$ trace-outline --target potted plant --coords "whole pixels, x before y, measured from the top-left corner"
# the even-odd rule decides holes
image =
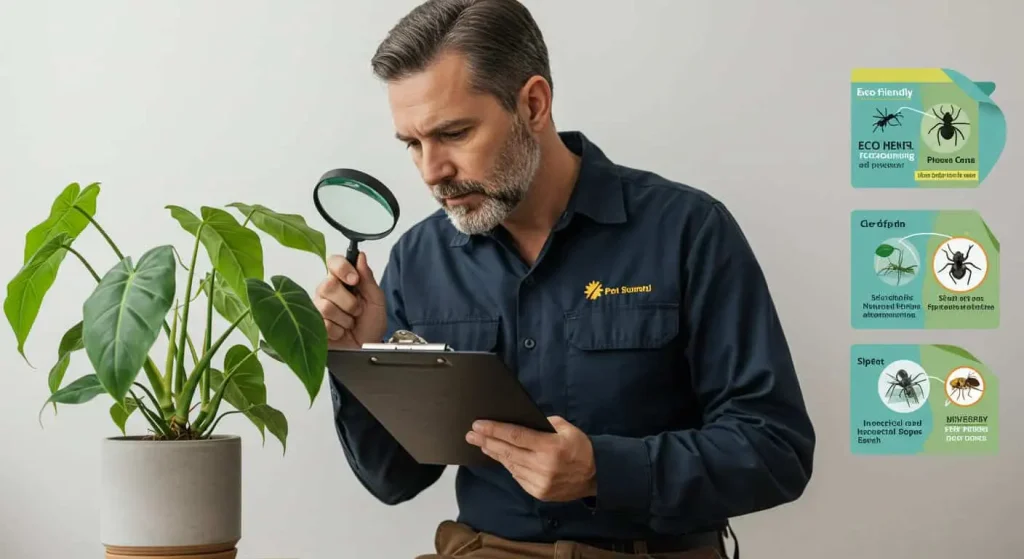
[[[120,433],[102,440],[101,537],[108,558],[186,556],[204,558],[234,558],[241,535],[241,437],[217,431],[224,416],[244,414],[266,441],[266,431],[278,439],[285,453],[288,428],[284,414],[268,404],[260,352],[284,364],[301,382],[313,405],[322,384],[326,363],[327,340],[324,322],[307,292],[285,275],[266,275],[261,232],[285,247],[315,254],[326,265],[324,237],[296,214],[281,214],[260,205],[233,203],[222,208],[202,206],[198,215],[180,206],[165,207],[191,238],[187,263],[170,243],[158,245],[134,257],[123,254],[95,217],[100,185],[71,183],[55,199],[48,217],[26,233],[23,266],[8,285],[3,309],[17,339],[17,349],[26,362],[25,344],[47,293],[70,254],[96,284],[76,315],[59,317],[71,326],[59,342],[56,361],[48,374],[49,395],[39,413],[59,405],[85,404],[102,395],[112,400],[109,414]],[[115,263],[101,274],[75,246],[76,238],[91,225],[111,248]],[[69,363],[83,349],[92,372],[64,382]],[[149,432],[127,434],[126,423],[137,412]],[[213,327],[216,314],[229,324],[219,331]],[[154,358],[159,338],[166,339],[166,350]]]

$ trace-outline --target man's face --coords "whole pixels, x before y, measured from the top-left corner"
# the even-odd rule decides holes
[[[493,96],[479,94],[470,89],[469,70],[461,57],[450,55],[440,59],[425,71],[389,85],[389,100],[399,140],[407,144],[424,181],[455,227],[464,233],[473,234],[489,231],[506,219],[525,196],[540,164],[540,146],[521,116],[507,113]]]

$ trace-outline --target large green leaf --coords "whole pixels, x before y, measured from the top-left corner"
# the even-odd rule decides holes
[[[215,274],[213,282],[213,305],[215,310],[230,323],[234,323],[249,309],[246,305],[224,282],[220,274]],[[253,348],[258,347],[259,339],[259,330],[253,318],[249,315],[244,317],[238,325],[238,329],[248,338]],[[202,291],[209,297],[211,285],[209,272],[201,284]]]
[[[80,320],[64,334],[58,346],[58,360],[51,370],[48,379],[48,383],[51,393],[53,393],[60,389],[64,375],[70,362],[70,354],[84,348],[82,336],[82,330],[83,324]]]
[[[111,406],[109,412],[112,419],[121,431],[123,435],[126,434],[125,428],[128,419],[137,408],[136,402],[134,398],[126,398],[123,403],[114,402]]]
[[[243,226],[229,213],[223,210],[204,206],[201,210],[201,220],[187,209],[173,205],[167,207],[172,215],[186,231],[194,235],[198,235],[209,256],[211,263],[216,271],[243,302],[248,305],[246,279],[253,278],[262,281],[264,273],[262,244],[256,232]]]
[[[160,333],[165,317],[172,307],[176,288],[175,261],[172,249],[168,244],[151,249],[141,256],[135,268],[129,256],[109,270],[83,306],[83,338],[86,352],[105,390],[118,402],[121,403],[148,357],[148,353]]]
[[[264,371],[262,366],[253,350],[242,345],[235,345],[226,352],[224,359],[224,371],[234,371],[229,384],[225,389],[223,397],[229,404],[246,415],[256,426],[262,435],[264,435],[264,423],[260,417],[246,411],[249,407],[260,404],[265,404],[267,400],[267,393],[264,381]],[[212,389],[215,393],[224,382],[224,373],[215,369],[210,369],[210,384]]]
[[[246,414],[258,418],[275,437],[279,440],[282,445],[282,452],[285,453],[287,448],[286,443],[288,432],[288,424],[286,418],[282,412],[266,404],[259,404],[248,409]]]
[[[259,345],[259,349],[273,359],[281,363],[285,363],[283,359],[269,346],[265,340],[260,340]]]
[[[89,219],[78,210],[84,212],[90,216],[94,216],[96,212],[97,200],[100,190],[99,183],[92,183],[82,190],[78,183],[70,183],[53,202],[49,216],[27,232],[24,250],[24,262],[28,262],[32,255],[49,240],[60,233],[66,233],[70,239],[75,239],[89,224]]]
[[[57,233],[46,241],[34,252],[7,286],[7,293],[4,303],[4,312],[15,334],[19,353],[25,358],[24,345],[38,315],[44,297],[55,281],[61,264],[67,253],[66,247],[71,241],[71,237],[66,233]]]
[[[92,400],[97,396],[104,393],[105,390],[96,374],[90,374],[77,379],[65,387],[50,395],[40,411],[40,422],[43,409],[50,403],[69,404],[82,404]]]
[[[271,278],[273,287],[262,281],[254,279],[247,280],[253,316],[266,342],[299,378],[307,390],[311,407],[321,387],[325,371],[327,354],[327,333],[322,317],[307,292],[289,278],[278,275]]]
[[[229,402],[238,409],[243,409],[252,405],[266,403],[267,399],[263,367],[258,358],[258,353],[253,350],[242,345],[234,345],[226,353],[224,359],[224,372],[233,372],[231,383],[226,390],[226,396]],[[236,397],[229,397],[233,393]]]
[[[259,204],[251,205],[236,202],[228,205],[237,209],[244,215],[249,218],[256,227],[270,235],[283,246],[315,254],[326,264],[326,245],[324,235],[320,232],[310,227],[301,215],[279,213]]]

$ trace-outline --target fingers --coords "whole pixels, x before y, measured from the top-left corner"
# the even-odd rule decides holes
[[[359,316],[363,309],[358,296],[353,293],[334,276],[330,275],[321,282],[316,291],[315,303],[324,318],[331,320],[346,328],[351,327],[353,318]]]
[[[317,288],[314,303],[323,318],[329,341],[339,341],[350,331],[355,327],[356,319],[362,312],[362,305],[358,296],[347,288],[345,284],[350,285],[358,283],[358,275],[354,267],[342,257],[331,257],[328,262],[329,274]]]
[[[529,449],[536,449],[542,444],[543,438],[543,434],[537,432],[518,425],[484,420],[480,420],[473,423],[473,431],[482,435],[488,438],[495,438],[520,448]]]
[[[545,467],[547,462],[542,455],[534,451],[517,447],[503,440],[483,436],[471,431],[467,436],[468,441],[479,446],[482,452],[502,465],[526,492],[539,499],[547,498],[552,484],[551,469]]]
[[[560,416],[555,415],[547,417],[548,420],[557,433],[562,434],[566,434],[575,429],[575,427],[566,420]]]
[[[384,294],[379,286],[373,272],[369,267],[365,253],[360,252],[357,261],[356,271],[358,276],[358,284],[359,290],[368,303],[376,305],[385,305],[385,299]]]
[[[339,281],[351,286],[357,285],[359,281],[359,274],[357,270],[344,256],[338,255],[331,255],[327,261],[327,266],[331,276],[335,278]],[[359,258],[362,259],[362,254]]]
[[[527,466],[530,462],[533,451],[518,447],[503,440],[496,438],[483,435],[475,431],[471,431],[467,434],[466,441],[479,447],[484,453],[500,461],[508,467],[515,466]]]

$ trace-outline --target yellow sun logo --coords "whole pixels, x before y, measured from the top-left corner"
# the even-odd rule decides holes
[[[587,299],[591,300],[595,300],[602,295],[603,288],[601,283],[597,281],[593,281],[586,285],[585,291],[585,295]]]

